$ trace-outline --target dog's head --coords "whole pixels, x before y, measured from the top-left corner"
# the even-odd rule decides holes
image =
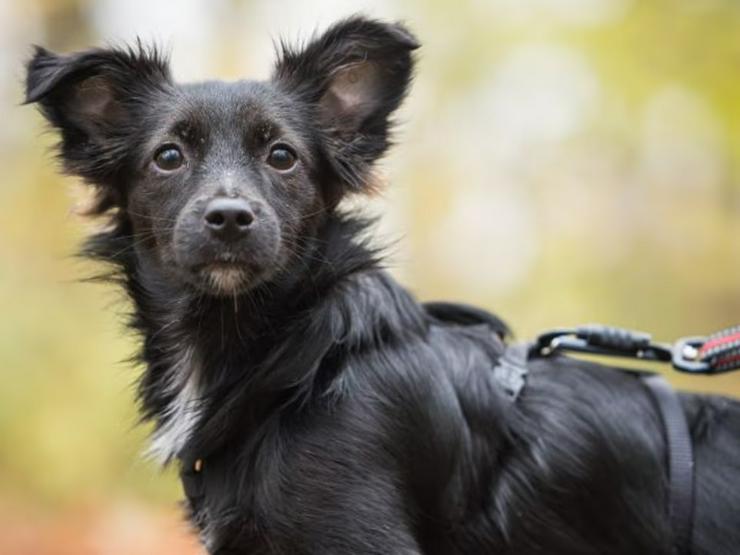
[[[131,49],[98,49],[62,56],[38,47],[27,67],[27,102],[39,102],[43,114],[61,134],[60,154],[67,171],[81,177],[97,189],[96,213],[109,212],[129,229],[136,256],[182,285],[215,295],[234,295],[248,290],[289,268],[305,246],[305,241],[346,193],[368,191],[372,186],[372,166],[389,144],[390,116],[405,96],[411,77],[416,40],[404,27],[356,17],[340,22],[301,49],[283,48],[270,81],[207,82],[183,85],[173,82],[165,58],[139,45]]]

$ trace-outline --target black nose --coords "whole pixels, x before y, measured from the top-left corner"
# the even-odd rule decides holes
[[[206,207],[204,218],[206,227],[216,236],[224,240],[236,240],[245,235],[254,221],[254,214],[249,204],[245,199],[225,198],[220,197],[210,201]]]

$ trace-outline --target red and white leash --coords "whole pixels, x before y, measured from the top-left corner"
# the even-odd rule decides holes
[[[679,341],[673,351],[673,364],[677,369],[693,373],[710,374],[740,370],[740,325],[723,330],[704,338],[690,338]]]

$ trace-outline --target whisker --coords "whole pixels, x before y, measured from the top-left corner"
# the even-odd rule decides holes
[[[150,215],[132,211],[133,210],[126,210],[126,213],[132,215],[144,218],[151,220],[162,221],[173,223],[177,222],[177,218],[159,217]]]

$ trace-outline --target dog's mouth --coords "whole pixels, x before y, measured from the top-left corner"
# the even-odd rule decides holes
[[[224,297],[238,295],[246,292],[269,277],[270,273],[270,265],[261,263],[253,258],[231,252],[222,252],[215,256],[191,265],[189,269],[190,281],[202,291],[212,295]]]

